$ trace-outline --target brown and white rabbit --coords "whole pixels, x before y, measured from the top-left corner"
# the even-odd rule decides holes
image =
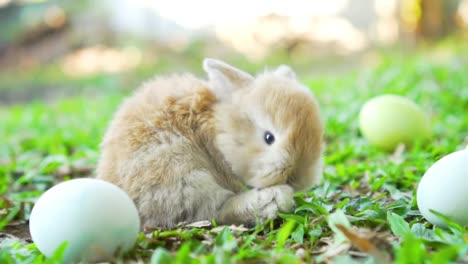
[[[137,205],[143,226],[170,228],[183,221],[190,222],[215,219],[218,223],[251,225],[262,219],[275,218],[277,213],[290,211],[294,205],[293,192],[306,189],[322,178],[323,127],[317,103],[312,93],[296,79],[294,72],[287,66],[281,66],[273,71],[268,71],[254,78],[249,74],[217,60],[205,58],[203,66],[208,75],[208,81],[201,80],[191,75],[179,75],[157,78],[144,84],[135,94],[124,102],[111,123],[101,145],[101,153],[97,171],[98,177],[113,183],[125,190]]]

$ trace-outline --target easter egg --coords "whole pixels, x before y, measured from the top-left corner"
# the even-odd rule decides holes
[[[420,107],[410,100],[404,97],[395,95],[382,95],[372,99],[365,103],[361,109],[359,116],[359,121],[360,129],[364,137],[372,144],[384,150],[392,151],[401,143],[409,146],[417,140],[426,138],[430,136],[430,125],[427,117]]]
[[[419,184],[417,192],[417,204],[422,214],[427,220],[435,225],[446,226],[446,224],[437,216],[430,211],[431,209],[440,213],[448,217],[452,220],[462,225],[468,225],[468,150],[464,149],[450,154],[437,161],[426,171]]]
[[[133,202],[123,190],[110,183],[96,179],[83,178],[67,181],[59,184],[46,191],[38,200],[32,210],[30,217],[30,231],[32,239],[38,248],[45,256],[49,257],[53,255],[57,248],[65,242],[67,243],[64,255],[64,263],[78,260],[97,261],[103,261],[113,257],[116,253],[121,254],[131,249],[134,245],[139,234],[140,222],[137,210]]]

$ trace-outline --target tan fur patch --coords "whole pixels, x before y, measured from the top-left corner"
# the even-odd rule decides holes
[[[307,188],[320,179],[323,147],[323,125],[319,115],[318,105],[312,94],[295,81],[292,69],[284,68],[278,73],[268,72],[255,79],[246,73],[216,61],[211,61],[217,68],[207,67],[211,80],[207,82],[198,79],[191,75],[179,75],[155,79],[146,83],[122,104],[110,124],[101,146],[101,153],[97,170],[98,177],[116,184],[127,192],[137,205],[143,225],[172,227],[179,221],[209,220],[215,216],[226,223],[252,223],[259,214],[263,217],[274,217],[275,212],[291,209],[293,191]],[[264,142],[264,133],[269,130],[273,131],[278,139],[272,144]],[[259,189],[243,192],[244,183]],[[232,82],[232,76],[243,76],[242,82]]]
[[[200,150],[208,155],[206,148],[210,148],[210,143],[214,138],[215,129],[213,117],[213,106],[216,102],[216,99],[205,83],[189,75],[154,80],[145,84],[134,96],[126,100],[112,122],[102,144],[101,150],[102,154],[98,167],[98,177],[111,181],[124,188],[128,189],[135,177],[139,177],[137,185],[129,191],[133,197],[139,197],[138,190],[144,184],[158,185],[169,181],[178,174],[168,165],[180,158],[179,152],[188,155],[199,156],[199,154],[190,154]],[[150,150],[157,151],[152,155],[158,155],[158,152],[164,153],[165,157],[155,157],[147,163],[141,172],[129,162],[139,155],[151,155]],[[183,160],[181,166],[186,167],[186,171],[190,171],[193,161]],[[170,145],[175,147],[168,152],[164,149]],[[228,173],[215,171],[213,173],[222,175]],[[199,161],[204,164],[211,161]],[[222,178],[221,181],[229,181]]]

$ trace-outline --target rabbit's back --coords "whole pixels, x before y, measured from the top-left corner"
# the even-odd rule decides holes
[[[124,102],[111,123],[101,146],[101,154],[97,171],[98,177],[116,184],[122,188],[137,202],[150,186],[154,188],[175,183],[179,175],[185,175],[191,171],[201,168],[212,170],[212,174],[220,174],[219,169],[213,163],[210,154],[210,143],[214,137],[213,107],[217,99],[204,82],[189,75],[184,75],[156,79],[145,84],[131,97]]]

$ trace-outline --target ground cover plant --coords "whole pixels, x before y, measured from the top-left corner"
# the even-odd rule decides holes
[[[132,262],[165,263],[308,263],[313,262],[358,263],[468,263],[468,228],[452,223],[445,229],[434,227],[421,216],[416,204],[416,187],[424,172],[439,158],[468,145],[468,60],[453,48],[447,49],[442,46],[410,56],[405,53],[375,54],[372,65],[338,73],[315,74],[304,71],[299,77],[312,88],[319,100],[326,125],[326,165],[323,182],[310,190],[296,195],[296,210],[290,214],[280,214],[278,220],[261,223],[250,229],[240,226],[219,226],[214,222],[186,223],[173,230],[146,230],[142,232],[134,249],[126,255],[116,259],[117,263]],[[2,102],[0,112],[0,263],[61,263],[61,250],[52,258],[46,259],[31,242],[26,225],[32,206],[41,193],[57,183],[71,178],[92,176],[99,150],[99,142],[114,111],[126,95],[152,71],[145,69],[144,74],[95,77],[71,81],[66,79],[37,80],[44,87],[69,84],[80,91],[63,98],[46,101]],[[371,97],[384,93],[403,95],[417,102],[431,117],[432,139],[411,148],[401,146],[393,152],[384,152],[370,145],[360,134],[357,119],[360,106]],[[4,74],[0,80],[0,94],[23,84]]]

